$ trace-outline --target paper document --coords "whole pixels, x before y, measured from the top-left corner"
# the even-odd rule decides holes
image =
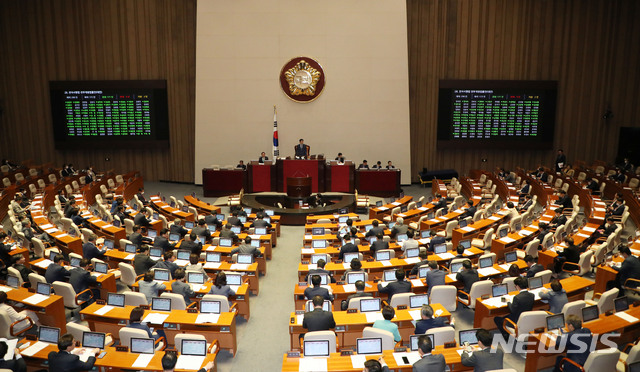
[[[43,259],[43,260],[36,263],[34,264],[39,267],[44,268],[46,269],[52,262],[51,260],[47,259]]]
[[[486,267],[488,268],[477,269],[478,273],[484,276],[487,276],[499,274],[500,272],[496,269],[492,267]]]
[[[409,315],[411,316],[413,320],[420,320],[421,318],[421,310],[419,309],[417,310],[412,310],[408,311]]]
[[[512,264],[507,263],[505,264],[503,264],[499,265],[499,267],[506,271],[508,271],[511,265]]]
[[[154,324],[163,324],[165,319],[170,315],[167,313],[149,313],[143,320],[143,322]]]
[[[419,287],[424,286],[422,280],[418,279],[412,279],[411,282],[412,286],[415,287]]]
[[[231,265],[231,270],[234,270],[245,271],[249,269],[250,264],[237,264],[237,263]]]
[[[200,313],[197,317],[195,323],[199,324],[208,323],[217,323],[219,319],[220,314],[204,313]]]
[[[315,253],[315,249],[312,249],[302,248],[301,251],[302,254],[313,254]]]
[[[589,232],[593,232],[597,229],[593,227],[584,226],[586,227],[581,228],[585,231]]]
[[[620,318],[628,322],[633,323],[638,322],[639,319],[624,312],[618,312],[613,315],[615,315]]]
[[[400,206],[402,203],[395,201],[397,202],[393,202],[390,204],[393,204],[395,206]]]
[[[114,308],[115,307],[108,305],[104,305],[106,306],[103,306],[99,309],[94,312],[94,315],[104,315]]]
[[[7,353],[5,354],[4,359],[5,361],[12,360],[14,356],[14,352],[18,341],[18,339],[13,339],[9,340],[5,338],[0,338],[0,341],[2,341],[6,343],[8,347]]]
[[[457,273],[452,273],[454,274],[448,274],[447,277],[449,277],[452,281],[456,281],[457,279],[456,280]]]
[[[32,345],[25,349],[20,351],[20,353],[24,356],[32,356],[34,355],[45,348],[49,345],[53,345],[48,343],[37,341]]]
[[[180,355],[175,366],[175,369],[193,370],[196,371],[200,369],[206,357],[204,356],[184,355]]]
[[[461,228],[463,231],[470,232],[475,230],[476,229],[470,226],[466,226]]]
[[[406,258],[405,260],[406,264],[415,264],[421,261],[419,257],[413,257],[411,258]]]
[[[351,355],[352,368],[356,369],[361,370],[364,368],[364,364],[366,361],[366,355]]]
[[[11,287],[6,286],[2,285],[0,285],[0,291],[4,292],[8,292],[12,290],[14,289]]]
[[[356,292],[356,289],[355,284],[345,284],[347,285],[343,285],[343,290],[345,293]]]
[[[377,320],[382,320],[384,319],[382,313],[380,312],[366,312],[366,317],[367,323],[372,323],[376,321]]]
[[[143,368],[147,367],[154,356],[154,354],[140,354],[132,365],[132,367],[137,368]]]
[[[131,253],[132,254],[128,254],[124,259],[128,261],[131,260],[133,260],[135,258],[135,254]]]
[[[88,360],[91,356],[95,356],[95,354],[91,348],[82,348],[82,350],[78,353],[73,353],[77,355],[78,355],[80,360],[83,362],[87,362]]]
[[[349,262],[343,262],[343,268],[346,269],[350,269],[351,265],[351,263]]]
[[[417,351],[415,352],[405,352],[393,353],[393,356],[398,366],[409,365],[411,365],[415,363],[419,360],[421,359],[418,352]],[[403,360],[403,356],[407,358],[409,363],[405,364]]]
[[[506,244],[508,244],[516,241],[514,240],[516,239],[513,239],[507,236],[506,236],[502,238],[501,237],[500,241]]]
[[[387,266],[392,266],[392,263],[389,261],[381,261],[379,262],[383,265],[381,266],[389,267]]]
[[[507,302],[502,302],[501,297],[492,297],[481,301],[481,302],[487,306],[492,307],[499,308],[507,306]]]
[[[233,291],[237,293],[240,287],[241,286],[235,285],[230,285],[230,287]]]
[[[31,304],[35,304],[34,305],[49,299],[49,296],[47,296],[40,294],[34,294],[30,296],[23,300],[23,302]]]
[[[217,269],[220,267],[221,263],[217,262],[206,262],[203,266],[204,268],[209,269]]]
[[[299,372],[323,372],[327,371],[327,358],[299,358]]]
[[[451,259],[455,257],[452,253],[446,252],[444,253],[437,254],[438,257],[443,260]]]
[[[491,216],[487,218],[490,220],[495,221],[496,221],[500,219],[500,217],[496,216]]]
[[[526,230],[521,230],[520,229],[519,234],[524,236],[528,236],[534,233],[532,232],[534,231]]]
[[[378,207],[378,210],[381,211],[385,211],[389,209],[389,208],[382,206],[384,207]]]

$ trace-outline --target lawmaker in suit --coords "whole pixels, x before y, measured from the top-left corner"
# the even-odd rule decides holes
[[[378,290],[380,293],[384,293],[388,294],[389,303],[395,294],[411,292],[411,283],[405,280],[405,272],[400,268],[395,270],[395,274],[397,281],[388,283],[385,287],[380,282],[378,285]]]
[[[366,297],[367,298],[372,298],[374,294],[370,293],[365,293],[365,282],[361,280],[359,280],[355,282],[356,293],[349,295],[346,300],[343,300],[341,304],[341,309],[342,311],[346,311],[349,307],[349,302],[351,299],[358,298]]]
[[[342,247],[340,249],[338,258],[339,260],[343,260],[345,252],[346,253],[355,253],[359,252],[358,247],[351,242],[351,237],[348,233],[343,236],[344,243]]]
[[[169,231],[167,228],[163,228],[160,232],[160,234],[155,237],[153,245],[155,247],[162,248],[164,253],[165,252],[170,251],[174,249],[175,248],[175,244],[171,244],[169,241]]]
[[[472,285],[479,280],[478,272],[472,268],[471,261],[466,259],[463,263],[463,270],[456,274],[456,280],[462,283],[464,292],[469,293]]]
[[[153,268],[156,269],[165,269],[170,271],[172,276],[176,273],[174,272],[180,267],[174,262],[176,261],[176,257],[173,252],[174,251],[163,252],[163,259],[165,260],[161,260],[157,261]]]
[[[87,243],[83,243],[83,257],[89,260],[94,258],[103,259],[107,249],[101,250],[95,245],[96,239],[96,235],[92,234],[88,239]]]
[[[563,240],[567,246],[561,251],[563,252],[558,252],[558,256],[554,259],[555,265],[554,269],[556,273],[562,272],[562,267],[565,262],[575,263],[576,264],[579,262],[581,253],[580,248],[574,245],[574,241],[572,237],[567,237]]]
[[[136,307],[131,310],[130,315],[130,323],[126,327],[130,328],[139,329],[147,332],[148,337],[156,340],[161,336],[157,333],[152,331],[146,323],[142,323],[142,318],[144,314],[144,310],[140,307]]]
[[[77,295],[93,286],[97,286],[97,278],[92,275],[89,271],[91,262],[87,258],[82,258],[78,267],[74,268],[70,271],[69,281]],[[88,302],[83,303],[82,308],[87,306],[94,302],[96,295],[99,296],[99,291],[95,291],[92,301],[87,301],[92,295],[88,292],[84,293],[78,297],[79,300]]]
[[[252,254],[254,258],[260,256],[261,253],[259,248],[251,245],[252,240],[250,236],[247,236],[244,241],[244,243],[235,248],[234,247],[231,251],[231,255],[238,253],[245,254]]]
[[[308,159],[309,157],[310,150],[310,146],[305,144],[303,139],[299,139],[299,144],[294,147],[295,154],[295,158],[298,159]]]
[[[182,226],[182,220],[180,219],[175,219],[173,223],[170,227],[170,233],[173,234],[178,234],[181,236],[179,237],[184,237],[188,232],[188,230]]]
[[[368,164],[367,161],[368,160],[363,160],[363,162],[359,165],[357,169],[368,169],[366,170],[370,169]]]
[[[185,304],[188,305],[191,303],[191,298],[196,295],[189,284],[185,282],[185,270],[181,268],[176,270],[174,277],[175,281],[172,284],[172,292],[178,294],[182,295],[185,301]]]
[[[384,234],[384,229],[380,227],[379,228],[379,224],[378,220],[374,220],[373,222],[372,220],[372,228],[368,231],[366,233],[364,238],[377,237],[378,233],[380,233]]]
[[[180,249],[188,250],[192,252],[190,253],[200,254],[202,250],[202,243],[198,241],[197,240],[197,236],[195,233],[191,232],[190,234],[185,235],[185,237],[183,241],[182,241],[180,245]]]
[[[557,173],[561,171],[566,164],[566,156],[563,151],[562,149],[558,149],[557,156],[555,162],[555,170]]]
[[[535,274],[544,270],[544,269],[543,265],[536,263],[534,258],[530,255],[525,255],[524,260],[527,265],[528,269],[526,275],[527,278],[531,278],[535,276]]]
[[[618,271],[616,278],[612,283],[607,283],[607,288],[615,286],[620,289],[620,293],[623,293],[623,287],[628,279],[640,279],[640,261],[637,257],[633,256],[628,246],[622,246],[618,248],[620,255],[625,259],[619,267],[613,266],[613,269]]]
[[[323,305],[325,299],[321,296],[317,295],[312,298],[312,302],[314,307],[313,311],[304,313],[302,326],[310,332],[316,331],[329,330],[335,328],[336,324],[332,312],[325,311],[322,309]]]
[[[70,275],[69,271],[64,267],[63,255],[57,254],[54,258],[53,262],[47,268],[45,274],[45,278],[47,283],[51,284],[56,281],[66,282]]]
[[[314,275],[315,274],[324,274],[328,275],[332,283],[336,282],[335,278],[333,278],[333,273],[329,271],[324,269],[326,262],[324,259],[320,259],[316,262],[317,268],[315,269],[310,269],[306,277],[305,276],[305,281],[309,281],[308,280],[309,277]],[[353,261],[357,261],[357,259],[353,259],[351,265],[353,268]]]
[[[166,286],[154,280],[154,275],[151,271],[144,273],[143,280],[138,282],[139,286],[139,292],[144,294],[147,300],[148,304],[152,304],[152,297],[159,297],[159,292],[165,290]]]
[[[409,228],[409,226],[404,224],[404,220],[401,216],[396,219],[396,223],[393,227],[391,231],[391,238],[394,238],[398,235],[406,234]]]
[[[590,353],[589,347],[584,347],[584,344],[590,345],[592,340],[592,335],[590,329],[582,327],[582,320],[577,316],[572,314],[568,316],[565,322],[569,333],[560,335],[556,340],[556,345],[566,345],[566,357],[581,366],[583,366]],[[563,356],[557,356],[554,372],[560,371],[561,364],[564,364],[564,371],[579,371],[579,369],[567,362],[562,363]],[[567,341],[563,342],[566,337]]]
[[[434,313],[433,309],[430,305],[424,304],[426,305],[422,305],[421,312],[421,319],[416,322],[415,334],[424,334],[430,329],[445,326],[445,322],[443,318],[438,318],[440,317],[433,318]]]
[[[312,300],[314,297],[319,296],[326,300],[333,301],[334,299],[333,295],[329,291],[328,289],[321,287],[321,277],[318,275],[313,275],[311,278],[312,287],[307,287],[304,292],[304,295],[307,300]]]
[[[430,235],[430,240],[428,248],[429,253],[430,252],[434,252],[434,247],[437,245],[446,243],[446,238],[442,236],[438,236],[436,230],[431,230]]]
[[[513,323],[517,323],[520,316],[524,311],[532,311],[535,299],[534,294],[527,291],[528,285],[527,279],[523,277],[519,277],[514,280],[515,287],[520,292],[515,296],[513,298],[512,302],[507,303],[507,306],[510,313],[506,318],[510,319]],[[498,329],[502,334],[505,339],[507,339],[509,335],[504,329],[504,323],[505,317],[495,316],[494,321]]]
[[[258,160],[259,164],[264,164],[264,162],[269,160],[268,156],[266,156],[265,152],[261,152],[261,154]]]
[[[492,350],[491,346],[493,339],[492,333],[485,329],[480,329],[476,332],[476,336],[480,350],[473,351],[470,346],[466,347],[464,351],[461,355],[461,361],[464,366],[474,367],[474,372],[483,372],[503,368],[504,351],[498,348]]]
[[[561,313],[564,306],[568,301],[567,293],[563,288],[561,283],[557,280],[553,280],[550,285],[551,289],[550,290],[546,289],[543,290],[539,293],[540,299],[548,301],[550,307],[549,311],[554,314],[557,314]]]
[[[472,200],[468,200],[470,201],[467,201],[467,207],[465,211],[460,215],[460,219],[465,219],[463,218],[469,217],[473,218],[477,210],[477,208],[473,205],[473,201]]]
[[[133,264],[136,275],[141,275],[145,273],[151,269],[156,263],[149,255],[149,248],[146,244],[140,247],[138,253],[134,257]]]
[[[420,336],[418,339],[418,352],[421,359],[414,363],[412,370],[414,372],[444,372],[446,367],[444,355],[440,354],[431,354],[433,346],[429,337],[425,336]]]
[[[19,353],[19,348],[14,349],[15,357],[9,360],[4,360],[9,348],[6,342],[0,340],[0,369],[6,369],[10,370],[14,372],[26,372],[27,368],[26,363]]]
[[[436,261],[429,261],[428,265],[430,269],[427,273],[425,279],[428,290],[428,294],[430,297],[433,287],[440,285],[445,285],[446,272],[444,270],[440,270],[438,266]]]
[[[149,218],[151,214],[146,208],[142,210],[142,211],[135,215],[134,220],[134,224],[139,226],[150,227],[151,223],[149,219]]]
[[[63,371],[68,372],[83,371],[87,371],[92,369],[96,360],[95,356],[90,356],[86,362],[82,362],[78,356],[71,353],[73,351],[75,344],[74,336],[70,334],[66,334],[61,336],[58,342],[58,352],[53,351],[48,354],[49,370],[54,371]],[[97,347],[94,351],[96,355],[101,351]]]
[[[373,257],[375,257],[375,255],[378,250],[389,249],[389,245],[388,242],[384,241],[384,236],[382,232],[379,232],[376,237],[376,241],[372,242],[370,245],[370,250],[371,252]]]

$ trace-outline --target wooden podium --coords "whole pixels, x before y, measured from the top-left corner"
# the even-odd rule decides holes
[[[305,198],[311,195],[312,187],[312,177],[287,177],[286,183],[287,189],[287,196],[297,198]]]

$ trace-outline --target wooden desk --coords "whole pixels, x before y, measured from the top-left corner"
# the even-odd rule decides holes
[[[150,196],[150,203],[154,208],[154,209],[167,218],[171,221],[177,218],[188,221],[195,221],[196,216],[190,212],[185,212],[179,209],[177,209],[164,202],[159,196]]]
[[[37,315],[41,324],[53,327],[57,327],[61,329],[62,334],[66,333],[66,321],[64,309],[64,302],[62,297],[57,295],[52,295],[47,299],[35,305],[25,302],[25,300],[35,294],[30,292],[25,288],[18,288],[7,292],[8,300],[22,303],[26,305],[25,308],[28,309],[33,310]]]
[[[235,356],[237,350],[236,333],[236,313],[232,312],[221,313],[217,323],[213,324],[196,324],[197,313],[189,313],[185,310],[172,310],[169,315],[161,325],[154,324],[153,327],[164,329],[167,339],[168,345],[174,345],[175,335],[181,333],[195,333],[204,335],[209,343],[213,342],[217,339],[222,349],[228,350]],[[103,315],[99,315],[93,314],[105,305],[98,305],[94,303],[80,312],[82,319],[86,320],[93,331],[100,332],[111,333],[115,339],[119,339],[119,329],[124,326],[128,325],[131,310],[135,307],[131,306],[119,307],[114,308]],[[155,311],[146,310],[143,319],[149,314]]]
[[[184,198],[185,202],[190,206],[194,207],[199,213],[204,214],[211,214],[209,213],[218,214],[221,212],[221,208],[208,203],[201,200],[190,195],[185,195]]]
[[[478,298],[476,305],[474,319],[474,328],[496,329],[493,319],[496,316],[506,316],[509,312],[505,302],[505,307],[494,307],[486,304]],[[594,284],[591,280],[577,276],[572,276],[572,277],[561,280],[562,285],[565,290],[570,301],[581,299],[584,299],[585,293],[589,291]],[[538,299],[534,306],[534,310],[547,307],[549,306]],[[544,288],[550,288],[550,284],[545,284]],[[515,292],[510,294],[516,294]]]
[[[107,293],[117,293],[116,278],[113,272],[108,272],[107,274],[103,274],[97,277],[98,288],[100,291],[100,298],[107,299]],[[42,258],[32,261],[31,267],[34,271],[43,276],[45,275],[48,264],[52,262],[47,259]],[[66,265],[67,271],[74,268]],[[45,264],[47,264],[45,268]]]
[[[326,174],[325,172],[327,191],[338,192],[353,193],[355,186],[355,167],[352,161],[346,161],[343,165],[335,161],[331,161],[329,166],[326,167]]]
[[[345,311],[334,311],[333,314],[336,325],[336,332],[338,339],[338,344],[342,347],[356,347],[356,339],[362,337],[362,331],[366,326],[371,326],[374,322],[368,322],[366,313],[348,313]],[[420,319],[420,309],[405,309],[403,310],[396,310],[394,319],[391,321],[397,324],[403,340],[409,340],[415,329],[412,321]],[[303,316],[296,316],[296,312],[291,312],[289,319],[294,318],[295,324],[289,323],[289,327],[291,350],[300,349],[299,336],[307,332],[302,326]],[[431,304],[435,312],[441,311],[440,317],[450,320],[451,315],[441,304]]]
[[[381,207],[369,208],[369,219],[377,219],[382,221],[385,216],[391,215],[391,211],[396,207],[400,207],[406,205],[413,200],[413,196],[404,196],[391,203],[384,205]]]
[[[308,215],[306,218],[306,223],[309,224],[317,223],[318,220],[323,219],[327,219],[331,220],[332,223],[338,223],[340,217],[347,217],[355,221],[359,220],[359,215],[355,213],[350,213],[346,214],[338,214],[316,215]]]

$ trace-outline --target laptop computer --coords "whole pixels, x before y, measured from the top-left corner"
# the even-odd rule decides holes
[[[381,207],[383,205],[383,201],[379,200],[377,200],[375,205],[377,206],[375,207]]]
[[[349,218],[348,216],[341,216],[339,217],[338,218],[338,222],[341,223],[346,223]]]
[[[564,318],[564,314],[560,313],[558,314],[551,315],[546,317],[546,325],[547,331],[550,331],[559,330],[563,328],[565,324]]]
[[[42,283],[38,282],[37,285],[36,289],[36,293],[47,296],[50,296],[51,294],[51,288],[50,284],[46,283]]]
[[[191,253],[191,251],[190,250],[186,250],[182,249],[177,251],[177,257],[175,257],[179,260],[184,260],[189,261]]]
[[[463,219],[459,220],[458,228],[459,226],[459,228],[463,228],[467,226],[468,225],[468,221],[466,219]]]
[[[155,239],[153,238],[157,237],[157,231],[152,229],[148,229],[147,232],[147,236],[152,239]]]
[[[326,240],[321,239],[317,239],[312,241],[312,248],[326,248]]]
[[[151,310],[156,311],[171,311],[171,298],[167,298],[155,297],[152,300],[151,306]]]
[[[106,305],[120,307],[124,307],[125,305],[125,298],[124,294],[110,293],[108,293]]]
[[[408,238],[407,234],[398,234],[396,238],[397,242],[402,242],[406,240],[408,240]]]
[[[492,286],[492,297],[497,297],[506,295],[508,292],[508,287],[506,283],[504,284],[497,284]]]
[[[408,206],[406,205],[402,205],[401,208],[401,213],[404,213],[408,211]]]
[[[88,332],[84,331],[82,338],[82,346],[88,348],[92,348],[105,349],[105,344],[106,334],[98,332]]]
[[[386,250],[378,250],[380,251],[376,251],[376,258],[375,256],[376,261],[385,261],[390,260],[390,252]]]
[[[357,354],[362,355],[378,354],[382,354],[382,338],[378,337],[369,337],[365,338],[357,338],[356,349]]]
[[[349,284],[355,284],[355,282],[359,280],[364,281],[365,281],[365,273],[363,272],[350,272],[346,274],[346,283]]]
[[[396,274],[396,270],[394,269],[390,269],[392,270],[385,270],[383,273],[383,281],[386,282],[393,282],[397,281]]]
[[[267,228],[265,227],[257,227],[255,228],[254,229],[254,234],[257,235],[267,235]],[[256,241],[258,241],[257,239]]]
[[[410,345],[411,351],[418,351],[418,342],[420,337],[425,335],[422,334],[418,334],[420,335],[411,335],[410,338]],[[432,347],[435,347],[434,336],[433,334],[428,334],[430,335],[426,335],[431,341]]]
[[[428,305],[429,303],[429,298],[427,294],[420,294],[416,295],[413,295],[409,297],[409,308],[421,308],[423,304],[424,305]]]
[[[109,239],[105,239],[104,242],[104,247],[108,248],[109,249],[113,249],[114,247],[114,241]]]
[[[421,238],[429,238],[430,236],[430,230],[425,230],[421,231]]]
[[[151,248],[150,249],[150,257],[160,258],[163,254],[163,248],[153,247]]]
[[[221,262],[221,253],[217,252],[206,252],[206,262]]]
[[[349,253],[344,253],[343,258],[343,262],[348,263],[349,263],[354,259],[359,259],[359,257],[360,257],[358,252],[347,252]]]
[[[105,274],[108,272],[109,268],[107,264],[102,262],[95,262],[94,265],[94,272]]]
[[[13,288],[19,288],[19,279],[17,276],[13,275],[7,275],[7,282],[6,280],[7,285]]]
[[[200,312],[203,313],[207,313],[220,314],[221,312],[221,302],[216,300],[201,300],[200,303]]]
[[[390,230],[395,226],[396,222],[392,221],[392,222],[387,223],[387,228]]]
[[[225,219],[225,214],[216,214],[216,219],[221,222],[222,221],[226,220]]]
[[[265,214],[269,216],[274,216],[274,210],[267,209],[266,211],[265,209]]]
[[[252,264],[253,262],[253,254],[239,253],[237,255],[237,263],[240,264]]]
[[[505,262],[508,263],[512,263],[517,261],[517,253],[516,251],[512,251],[510,252],[506,252],[505,255]]]
[[[187,281],[188,283],[199,284],[204,284],[206,280],[205,275],[201,272],[188,272],[187,275]]]
[[[405,250],[405,258],[411,258],[418,257],[420,252],[420,248],[418,247],[414,248],[410,248]]]
[[[459,331],[459,339],[460,345],[464,345],[467,341],[469,345],[477,345],[478,343],[477,336],[476,338],[476,333],[479,329],[480,328],[475,328],[473,329],[463,330]]]
[[[232,226],[230,230],[234,233],[236,234],[240,234],[241,232],[241,227],[239,226]]]
[[[159,220],[159,213],[155,212],[153,213],[152,214],[152,219],[155,220]]]
[[[465,249],[467,249],[471,248],[471,240],[469,239],[465,239],[467,240],[462,240],[458,243]]]
[[[615,312],[621,312],[625,311],[629,309],[628,297],[627,296],[623,296],[615,299],[614,300],[614,304]]]
[[[242,275],[238,274],[237,274],[226,273],[227,283],[228,285],[233,286],[238,286],[242,285]]]
[[[136,337],[130,339],[130,352],[136,354],[155,354],[154,340],[151,338],[134,338]]]
[[[349,212],[348,208],[342,208],[339,210],[339,214],[348,214]]]
[[[169,270],[161,269],[154,269],[154,280],[161,281],[169,281],[170,279],[170,272]]]
[[[125,251],[126,253],[130,253],[135,254],[137,250],[137,248],[135,244],[126,244],[125,247]]]
[[[360,312],[377,312],[381,310],[381,299],[379,298],[367,299],[369,298],[364,298],[360,300]]]
[[[170,241],[179,241],[180,239],[180,234],[176,233],[170,233],[169,238]]]
[[[317,264],[318,260],[322,259],[326,261],[324,262],[328,262],[328,255],[326,254],[312,254],[311,257],[311,263],[313,264]]]
[[[189,230],[194,228],[195,225],[193,221],[185,221],[184,223],[184,227]]]
[[[373,227],[373,225],[369,224],[367,225],[365,225],[365,232],[369,232]]]
[[[181,355],[200,356],[206,356],[207,352],[207,341],[205,340],[182,339],[181,344]]]
[[[582,308],[582,314],[583,322],[586,322],[600,318],[599,317],[599,311],[597,305],[593,305],[586,307]]]
[[[243,224],[247,222],[247,217],[245,216],[238,216],[239,221]]]
[[[60,328],[50,327],[44,326],[40,326],[38,330],[38,340],[44,342],[55,344],[57,344],[60,337]]]
[[[457,262],[455,263],[451,263],[450,266],[450,273],[455,273],[459,272],[462,268],[463,266],[463,262]]]
[[[424,278],[426,277],[428,272],[430,271],[430,267],[420,267],[418,271],[418,277],[420,278]]]
[[[542,277],[532,277],[534,278],[529,278],[528,284],[529,286],[530,291],[531,290],[539,288],[543,286],[542,281]]]
[[[303,341],[303,357],[329,357],[330,353],[329,346],[329,340],[309,340],[307,341]]]
[[[437,254],[441,254],[447,252],[447,247],[446,243],[442,244],[438,244],[434,246],[434,253]]]
[[[315,227],[313,228],[312,229],[312,235],[324,235],[325,233],[325,228],[323,227]]]
[[[79,267],[81,259],[77,257],[70,257],[70,266],[75,267]]]
[[[485,257],[479,259],[479,263],[478,264],[479,268],[485,268],[493,266],[493,257]]]
[[[113,219],[112,224],[115,227],[120,227],[121,223],[118,219]],[[75,231],[74,232],[75,234]]]
[[[499,229],[498,234],[499,238],[503,238],[503,237],[507,236],[509,228],[508,230],[508,228],[504,228],[500,230]]]
[[[230,238],[220,238],[219,241],[219,246],[224,247],[231,247],[232,245],[232,239]]]

